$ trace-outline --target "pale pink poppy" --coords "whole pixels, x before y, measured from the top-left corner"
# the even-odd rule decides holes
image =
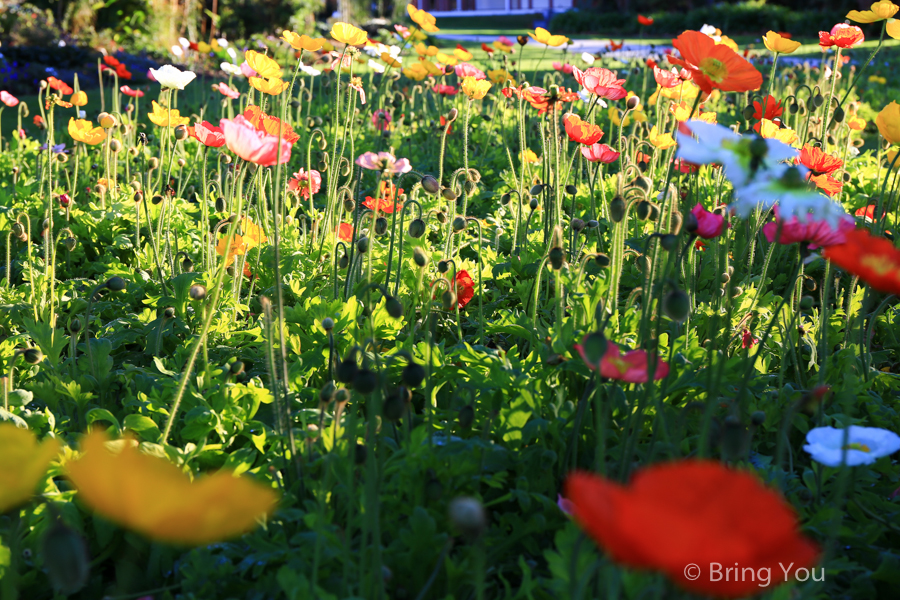
[[[223,82],[220,82],[213,88],[224,96],[231,99],[236,99],[240,97],[240,93]]]
[[[497,41],[507,46],[512,46],[515,44],[510,39],[505,36],[500,36]]]
[[[611,163],[619,159],[620,153],[614,150],[609,146],[605,144],[596,143],[590,146],[581,146],[581,151],[585,159],[591,162]]]
[[[331,51],[327,54],[332,58],[330,65],[326,70],[333,70],[337,68],[339,62],[341,62],[341,66],[342,70],[350,68],[352,60],[351,54],[344,54],[343,59],[341,59],[341,54],[335,51]]]
[[[409,160],[405,158],[398,159],[388,152],[381,152],[377,153],[371,152],[366,152],[358,157],[354,163],[366,169],[398,174],[408,172],[412,170]]]
[[[467,63],[460,63],[455,68],[456,75],[460,78],[469,77],[473,77],[477,80],[482,80],[486,78],[486,76],[484,72],[476,67]]]
[[[567,63],[552,62],[552,66],[555,70],[560,71],[566,74],[572,74],[574,69],[574,65]]]
[[[141,90],[137,90],[133,89],[126,85],[122,85],[120,88],[120,92],[126,95],[126,96],[139,98],[144,96],[144,92]]]
[[[808,221],[800,221],[797,216],[793,216],[789,221],[780,219],[778,207],[775,207],[776,220],[763,226],[763,232],[769,242],[775,241],[777,235],[779,244],[788,245],[803,242],[808,242],[811,249],[846,243],[846,233],[855,228],[855,220],[851,217],[847,216],[840,221],[837,229],[832,228],[826,221],[814,219],[811,215]]]
[[[277,163],[286,164],[290,158],[292,145],[289,141],[282,139],[279,148],[279,138],[258,130],[246,119],[241,114],[232,119],[221,119],[220,125],[224,133],[226,145],[228,149],[244,160],[263,166],[271,166]]]
[[[613,100],[618,100],[624,98],[628,93],[622,85],[626,81],[623,79],[617,79],[615,74],[610,70],[603,68],[591,67],[584,71],[574,67],[573,73],[578,83],[590,92],[602,98]]]
[[[289,190],[299,192],[304,199],[309,199],[310,193],[314,194],[319,192],[322,180],[320,172],[316,170],[311,170],[307,173],[302,167],[298,172],[294,173],[292,178],[288,183]]]
[[[0,101],[8,107],[13,107],[20,103],[18,99],[6,91],[0,91]]]
[[[390,113],[384,109],[380,109],[375,111],[372,117],[372,123],[376,130],[383,131],[389,131],[391,127],[392,117]]]

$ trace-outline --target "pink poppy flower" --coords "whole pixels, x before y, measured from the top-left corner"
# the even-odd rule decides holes
[[[231,99],[236,99],[240,97],[240,93],[236,90],[233,89],[223,82],[220,82],[213,88],[224,96]]]
[[[433,91],[439,95],[450,96],[455,96],[460,90],[454,86],[442,84],[438,84],[433,86]]]
[[[564,497],[560,494],[558,494],[557,504],[561,512],[570,517],[572,516],[574,510],[574,506],[572,502]]]
[[[400,35],[402,39],[408,38],[410,34],[408,28],[399,24],[395,24],[394,27],[396,32]]]
[[[144,96],[144,92],[140,90],[133,89],[126,85],[122,85],[120,88],[120,92],[127,96],[139,98]]]
[[[602,98],[613,100],[618,100],[624,98],[628,93],[622,85],[626,81],[623,79],[617,79],[615,74],[610,70],[603,68],[591,67],[583,72],[576,67],[572,69],[577,82],[590,92]]]
[[[573,74],[574,65],[568,64],[570,63],[565,63],[553,62],[552,66],[555,70],[560,71],[566,74]]]
[[[290,158],[292,143],[282,138],[280,148],[278,136],[274,136],[258,130],[246,119],[241,114],[231,120],[223,119],[220,122],[228,149],[244,160],[263,166],[271,166],[277,163],[286,164]]]
[[[13,107],[20,103],[18,99],[6,91],[0,91],[0,101],[8,107]]]
[[[245,60],[240,66],[241,73],[247,78],[254,77],[258,77],[258,74]]]
[[[352,58],[350,54],[344,54],[343,61],[341,58],[341,53],[334,51],[330,51],[328,54],[331,56],[332,60],[329,66],[326,70],[330,70],[332,71],[337,68],[340,61],[342,70],[349,69],[352,61]]]
[[[485,72],[467,63],[460,63],[455,68],[456,75],[461,79],[465,77],[473,77],[477,80],[482,80],[486,78]]]
[[[848,216],[841,220],[837,229],[833,229],[826,221],[815,219],[811,217],[805,222],[799,220],[797,216],[793,216],[788,222],[780,219],[778,206],[775,211],[776,220],[763,226],[763,232],[770,244],[775,240],[780,226],[780,235],[777,240],[779,244],[788,245],[803,242],[810,242],[809,248],[813,249],[846,243],[846,232],[855,229],[855,222],[852,217]]]
[[[319,192],[322,180],[320,172],[316,170],[311,170],[307,173],[302,167],[298,172],[294,173],[292,178],[288,183],[289,190],[299,192],[302,198],[309,199],[310,193],[315,194]]]
[[[668,70],[661,69],[657,66],[653,66],[653,71],[654,77],[658,85],[664,88],[673,88],[679,85],[682,81],[678,74],[676,69]]]
[[[590,146],[582,146],[581,151],[585,159],[591,162],[611,163],[619,159],[620,153],[614,150],[609,146],[605,144],[596,143]]]
[[[505,36],[501,35],[498,39],[497,41],[507,46],[514,46],[514,42]]]
[[[693,233],[698,236],[707,239],[711,239],[717,237],[722,233],[724,226],[724,217],[708,211],[702,207],[698,202],[691,212],[696,217],[698,224],[697,228]]]
[[[404,158],[398,159],[388,152],[381,152],[377,153],[371,152],[366,152],[358,157],[354,163],[366,169],[397,174],[409,172],[413,169],[408,159]]]
[[[376,130],[383,131],[389,131],[391,127],[392,118],[389,112],[383,109],[380,109],[375,111],[372,117],[372,123]]]
[[[605,378],[618,380],[628,383],[647,383],[649,379],[649,368],[648,353],[644,350],[631,350],[623,354],[617,344],[607,341],[606,352],[600,361],[600,375]],[[653,380],[663,379],[668,375],[670,368],[668,363],[658,358]],[[597,370],[597,366],[590,363],[581,344],[575,344],[575,348],[587,366],[592,370]],[[584,336],[583,343],[588,336]]]
[[[366,104],[366,94],[364,89],[361,84],[355,84],[351,81],[348,85],[348,87],[354,89],[359,93],[361,104],[364,105]]]
[[[226,142],[224,133],[222,129],[206,121],[202,121],[189,128],[190,135],[208,147],[222,147]]]
[[[154,75],[153,74],[153,69],[148,69],[146,76],[150,81],[155,82],[157,81]]]
[[[759,339],[752,335],[752,333],[749,328],[744,328],[742,332],[742,348],[746,349],[750,348],[758,343]]]

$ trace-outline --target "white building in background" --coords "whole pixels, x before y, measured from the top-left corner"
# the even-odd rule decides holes
[[[438,17],[485,16],[508,14],[526,14],[562,12],[573,8],[573,0],[417,0],[418,7],[425,10]]]

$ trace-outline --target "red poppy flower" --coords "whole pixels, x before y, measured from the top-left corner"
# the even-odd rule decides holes
[[[128,71],[127,67],[124,63],[120,63],[115,70],[117,75],[119,79],[130,80],[132,77],[132,73]]]
[[[219,147],[224,146],[226,142],[223,130],[220,128],[206,121],[204,121],[188,128],[190,136],[195,138],[207,147]]]
[[[440,127],[442,131],[446,128],[447,122],[447,120],[445,116],[441,116],[440,119]],[[451,122],[451,126],[447,129],[447,133],[448,135],[452,134],[453,130],[453,126]]]
[[[363,206],[373,211],[378,211],[379,213],[392,214],[395,209],[395,203],[391,200],[379,198],[374,198],[367,196],[365,201],[363,202]]]
[[[459,270],[456,274],[454,281],[455,292],[459,309],[463,309],[471,300],[474,296],[474,281],[466,270]]]
[[[639,24],[643,26],[648,26],[653,24],[655,20],[651,17],[647,17],[643,15],[638,14],[637,19]]]
[[[62,95],[70,95],[75,92],[69,85],[62,81],[54,77],[51,76],[47,78],[47,83],[50,88],[61,92]]]
[[[450,85],[442,84],[437,84],[432,87],[434,92],[440,95],[449,96],[454,96],[460,92],[458,88]]]
[[[815,175],[830,174],[838,170],[844,165],[840,158],[827,154],[819,148],[807,144],[800,150],[799,162],[805,166]]]
[[[810,173],[807,178],[820,190],[829,196],[833,196],[841,192],[843,185],[843,183],[830,175],[815,175]]]
[[[484,43],[481,44],[481,49],[486,52],[490,54],[494,53],[494,49],[488,46]]]
[[[613,100],[618,100],[626,97],[627,93],[623,86],[626,80],[617,78],[616,74],[606,68],[592,67],[582,71],[577,68],[573,68],[573,73],[577,82],[583,87],[592,93],[602,98]]]
[[[350,223],[341,223],[336,230],[336,234],[339,240],[348,243],[352,241],[353,227]]]
[[[616,51],[621,49],[624,45],[624,40],[623,40],[618,43],[617,43],[610,39],[609,48],[612,51]]]
[[[868,221],[874,221],[875,215],[876,205],[872,204],[866,206],[855,211],[855,216],[864,218]],[[882,217],[884,214],[883,210]]]
[[[126,85],[122,85],[120,88],[120,92],[130,97],[135,97],[139,98],[144,96],[144,92],[140,90],[135,90]]]
[[[600,363],[600,375],[608,379],[613,379],[629,383],[647,383],[649,379],[649,354],[644,350],[633,350],[622,354],[620,348],[615,343],[607,341],[607,349]],[[654,375],[654,380],[664,379],[668,374],[670,369],[668,363],[658,359]],[[574,347],[590,370],[597,370],[597,365],[591,363],[588,359],[581,344],[576,344]],[[581,341],[584,342],[587,336]]]
[[[39,115],[35,115],[33,119],[33,124],[39,128],[43,129],[45,125],[44,119]]]
[[[726,598],[749,596],[761,592],[760,581],[752,577],[713,577],[712,565],[737,566],[758,573],[761,568],[782,575],[782,564],[795,569],[812,567],[819,558],[819,549],[799,531],[798,520],[792,508],[779,494],[762,483],[754,474],[730,468],[716,461],[704,460],[684,460],[649,466],[638,471],[627,486],[600,476],[579,472],[569,475],[564,495],[571,501],[575,518],[591,537],[618,562],[633,567],[661,571],[680,587],[699,595]],[[699,565],[702,571],[688,570]]]
[[[742,348],[747,349],[757,344],[759,340],[754,336],[752,334],[749,328],[744,328],[742,332]]]
[[[594,125],[584,121],[578,116],[572,113],[567,113],[563,118],[565,130],[570,140],[587,145],[592,145],[598,142],[602,137],[604,133],[598,125]]]
[[[773,121],[779,118],[783,115],[783,106],[777,99],[770,95],[768,95],[761,100],[754,100],[752,104],[754,109],[753,119],[760,120],[764,118]]]
[[[103,57],[103,62],[110,67],[115,68],[120,64],[120,61],[113,56],[107,55]]]
[[[731,91],[740,92],[756,90],[762,85],[762,75],[755,67],[724,44],[716,44],[712,38],[697,31],[685,31],[673,41],[673,45],[681,54],[683,59],[668,55],[669,62],[683,67],[690,72],[694,81],[702,91],[708,94],[715,88],[725,92]]]
[[[578,94],[567,90],[560,89],[555,98],[555,102],[548,92],[549,91],[533,86],[520,91],[523,98],[533,107],[537,109],[539,114],[546,112],[553,107],[560,111],[564,102],[572,102],[580,98]]]
[[[647,68],[654,68],[658,66],[658,64],[655,60],[648,58],[645,62]]]
[[[657,66],[653,66],[653,72],[656,83],[664,88],[672,88],[676,87],[682,83],[682,81],[677,72],[662,69]]]
[[[864,34],[860,27],[843,23],[839,23],[832,28],[830,32],[819,31],[819,44],[822,49],[835,46],[846,49],[859,45],[864,41]]]
[[[858,276],[876,290],[891,294],[900,294],[900,250],[896,249],[890,241],[884,238],[873,236],[865,229],[857,229],[846,233],[846,243],[827,247],[823,252],[824,257],[845,270]]]

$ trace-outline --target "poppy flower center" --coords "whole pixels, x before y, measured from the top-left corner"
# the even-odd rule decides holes
[[[856,450],[868,453],[870,454],[871,450],[867,445],[859,443],[852,443],[842,447],[842,449],[852,450]]]
[[[727,78],[728,74],[728,70],[725,64],[719,59],[712,57],[707,57],[702,60],[699,66],[702,72],[710,79],[716,82],[720,82]]]
[[[611,364],[622,375],[626,374],[630,367],[630,363],[619,357],[609,357],[607,360],[609,364]]]
[[[884,256],[872,255],[868,255],[861,258],[860,263],[862,265],[873,270],[878,276],[883,276],[895,270],[898,266]]]

